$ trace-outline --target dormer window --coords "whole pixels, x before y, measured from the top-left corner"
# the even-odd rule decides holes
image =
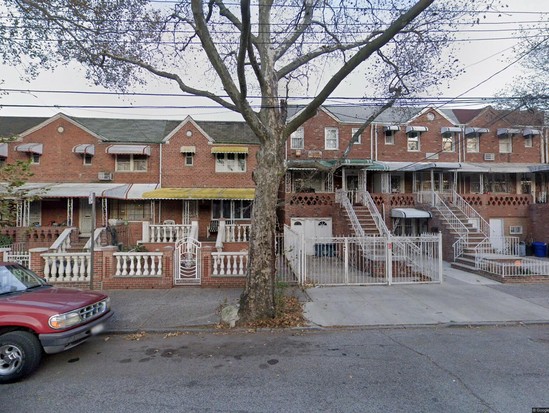
[[[77,145],[72,149],[73,153],[81,154],[83,159],[83,164],[86,165],[91,165],[92,163],[92,159],[95,153],[95,146],[92,144],[79,144],[81,145]]]
[[[193,166],[194,162],[194,157],[196,150],[195,146],[182,146],[180,150],[180,151],[184,157],[184,165],[187,166]]]

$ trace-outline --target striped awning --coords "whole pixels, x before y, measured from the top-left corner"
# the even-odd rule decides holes
[[[485,128],[471,127],[467,127],[465,130],[465,135],[480,134],[489,132],[489,129]]]
[[[15,147],[15,150],[19,152],[24,152],[37,154],[41,155],[43,152],[43,144],[35,143],[29,143],[25,144],[19,145]]]
[[[95,155],[95,146],[92,144],[81,144],[75,146],[72,151],[79,154]]]
[[[383,125],[383,130],[386,131],[398,131],[400,130],[400,126],[396,125],[385,125],[384,127]]]
[[[507,136],[510,134],[512,135],[521,133],[521,131],[520,129],[502,128],[498,128],[497,131],[497,136]]]
[[[195,153],[196,151],[196,147],[194,146],[181,146],[180,151],[182,153]]]
[[[0,157],[8,158],[8,144],[6,143],[0,143]]]
[[[428,131],[428,127],[424,126],[407,126],[406,129],[406,133],[415,132],[426,132]]]
[[[162,188],[143,193],[143,198],[148,199],[197,199],[210,200],[219,199],[242,200],[254,200],[255,188]]]
[[[106,148],[106,153],[111,154],[134,154],[145,155],[150,156],[151,152],[151,149],[149,145],[132,145],[114,144],[116,145],[111,145]]]
[[[457,127],[443,127],[442,126],[441,131],[442,134],[447,133],[457,133],[461,132],[461,128]]]
[[[540,135],[541,133],[541,131],[537,129],[527,128],[526,127],[523,131],[523,136],[527,137],[535,135]]]
[[[235,153],[248,154],[248,147],[236,146],[217,146],[219,147],[214,147],[210,150],[212,154],[219,153]]]

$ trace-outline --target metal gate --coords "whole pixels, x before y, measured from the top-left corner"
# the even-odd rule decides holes
[[[193,238],[187,237],[177,242],[175,247],[174,258],[174,284],[178,285],[201,284],[201,242]]]

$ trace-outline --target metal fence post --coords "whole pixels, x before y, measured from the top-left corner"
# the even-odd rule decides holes
[[[392,260],[393,250],[392,252],[393,245],[392,241],[391,236],[387,236],[386,241],[386,273],[388,285],[392,285]]]
[[[441,285],[443,281],[443,271],[442,252],[442,233],[443,232],[439,231],[438,236],[438,253],[439,273],[439,278]]]

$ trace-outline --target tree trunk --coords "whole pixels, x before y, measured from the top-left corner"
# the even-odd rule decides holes
[[[276,216],[280,183],[284,173],[283,140],[277,139],[270,139],[261,148],[257,157],[258,165],[253,174],[256,187],[255,198],[253,206],[252,221],[249,252],[250,261],[248,263],[246,286],[241,296],[239,314],[241,322],[275,317],[275,305],[274,296],[276,272],[275,265],[275,250]]]

